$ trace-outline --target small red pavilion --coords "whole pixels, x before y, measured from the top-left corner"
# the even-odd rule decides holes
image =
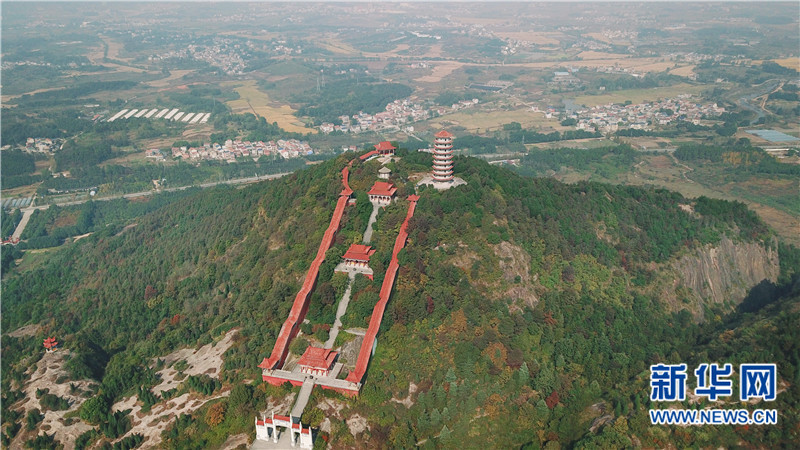
[[[375,145],[375,149],[381,156],[388,155],[394,155],[396,148],[388,141],[384,141]]]
[[[339,353],[328,349],[309,346],[301,357],[298,362],[301,372],[316,376],[328,376],[333,368],[335,360]]]
[[[52,337],[47,337],[49,338],[44,339],[44,346],[46,350],[46,351],[50,352],[54,351],[57,347],[58,346],[58,342]]]
[[[381,204],[390,204],[396,192],[397,188],[392,185],[392,183],[388,182],[377,181],[368,193],[369,198],[371,202],[375,202]]]

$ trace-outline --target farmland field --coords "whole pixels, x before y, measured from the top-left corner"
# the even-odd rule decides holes
[[[236,91],[240,96],[239,99],[227,102],[227,105],[230,106],[234,113],[245,113],[249,112],[265,118],[269,122],[277,122],[280,127],[289,132],[306,133],[317,133],[316,129],[308,128],[302,125],[298,118],[293,115],[295,111],[289,105],[279,104],[271,100],[268,94],[258,89],[254,80],[250,80],[241,83],[237,82],[228,83],[227,86],[233,86]]]

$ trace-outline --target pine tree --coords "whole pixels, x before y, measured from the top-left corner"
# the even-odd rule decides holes
[[[450,439],[451,435],[451,432],[447,426],[448,425],[444,425],[439,435],[439,437],[442,441],[446,443]]]
[[[521,385],[527,384],[529,380],[530,376],[529,370],[526,362],[523,362],[518,371],[519,380]]]

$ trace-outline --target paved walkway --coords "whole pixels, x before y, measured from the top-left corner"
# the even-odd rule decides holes
[[[299,445],[292,447],[291,442],[291,433],[287,432],[279,432],[278,442],[274,443],[271,439],[267,441],[255,439],[249,450],[287,450],[298,449]]]
[[[366,244],[370,243],[373,232],[373,225],[376,221],[378,212],[380,205],[376,203],[373,203],[373,209],[371,214],[365,231],[363,237],[363,243]]]
[[[33,208],[29,208],[24,210],[23,209],[23,214],[21,220],[12,235],[12,238],[20,239],[23,232],[31,216],[35,209]]]
[[[300,418],[308,402],[313,389],[316,380],[312,377],[307,377],[304,381],[295,403],[295,404],[291,411],[291,417]]]
[[[336,315],[335,321],[330,331],[329,337],[324,346],[325,349],[331,349],[333,346],[342,325],[341,319],[346,312],[351,296],[351,289],[355,276],[355,272],[348,272],[349,281],[345,292],[339,302]]]

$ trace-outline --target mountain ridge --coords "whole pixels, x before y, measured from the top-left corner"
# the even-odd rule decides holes
[[[548,179],[527,179],[471,158],[457,158],[456,171],[468,184],[445,192],[421,189],[418,208],[408,227],[408,245],[399,254],[400,271],[379,332],[377,349],[358,399],[334,399],[345,406],[343,414],[365,416],[372,428],[357,435],[368,446],[403,446],[427,439],[433,446],[446,446],[463,435],[503,447],[555,441],[573,444],[593,437],[580,411],[601,400],[625,409],[643,402],[638,377],[649,361],[671,360],[690,353],[690,343],[699,330],[688,315],[670,312],[652,288],[661,265],[673,263],[680,256],[729,240],[770,249],[773,237],[757,216],[734,203],[710,200],[689,200],[665,190],[582,183],[567,185]],[[242,337],[225,355],[219,378],[233,389],[261,375],[255,365],[268,354],[329,219],[341,187],[338,172],[351,157],[343,156],[282,179],[245,188],[216,188],[137,219],[138,225],[117,236],[119,224],[57,250],[37,274],[24,271],[4,279],[3,329],[12,329],[31,323],[44,324],[38,335],[54,334],[76,353],[69,365],[73,374],[96,374],[99,394],[118,399],[157,382],[147,361],[182,346],[201,346],[236,325]],[[348,244],[359,239],[366,222],[363,192],[354,207],[347,209],[312,296],[307,337],[313,340],[329,321],[340,287],[332,268]],[[346,320],[354,326],[371,307],[406,208],[394,203],[380,213],[373,238],[375,281],[357,281]],[[24,354],[41,352],[33,339],[3,337],[4,395],[25,382]],[[409,176],[429,169],[429,155],[400,152],[402,158],[391,165],[401,197],[415,190]],[[170,433],[201,446],[220,445],[211,429],[190,438],[185,427],[202,422],[203,409],[186,421],[178,421]],[[358,192],[376,179],[378,162],[354,163],[350,183]],[[252,399],[239,405],[244,416],[265,408],[264,396],[280,396],[282,388],[249,389]],[[326,434],[341,447],[355,444],[347,429],[333,423]],[[502,439],[491,433],[512,412],[517,416]],[[414,405],[401,411],[389,405],[389,398],[408,398]],[[722,316],[734,306],[710,303],[704,307]],[[312,397],[309,415],[320,418],[320,398]],[[229,431],[252,432],[236,421],[224,423]],[[641,442],[654,444],[654,435],[644,435]],[[94,348],[101,348],[109,355],[99,359]],[[641,342],[643,329],[653,341]],[[96,363],[102,371],[87,370]]]

